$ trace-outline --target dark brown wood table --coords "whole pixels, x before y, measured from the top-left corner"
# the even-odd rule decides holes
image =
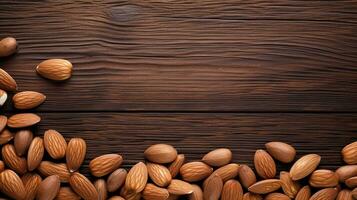
[[[253,153],[268,141],[279,140],[293,144],[300,154],[317,153],[322,155],[321,167],[334,169],[342,164],[340,152],[343,146],[357,139],[357,1],[237,1],[231,0],[223,1],[205,0],[195,1],[181,0],[83,1],[0,1],[0,37],[12,36],[17,38],[20,46],[19,52],[15,55],[0,61],[0,65],[17,80],[20,90],[34,90],[46,94],[48,100],[34,111],[43,118],[39,126],[39,135],[49,128],[58,130],[68,138],[81,137],[88,142],[88,154],[82,172],[86,173],[89,160],[98,155],[111,152],[123,154],[126,168],[143,159],[143,152],[150,144],[168,143],[173,145],[190,160],[198,159],[208,151],[218,147],[232,148],[235,162],[251,164]],[[48,58],[66,58],[74,64],[73,78],[63,83],[54,83],[38,76],[35,72],[36,65]],[[18,112],[8,103],[2,110],[8,115]]]

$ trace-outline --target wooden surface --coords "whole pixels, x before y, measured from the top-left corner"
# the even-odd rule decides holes
[[[21,90],[37,90],[47,95],[47,102],[35,110],[44,118],[39,127],[40,134],[47,128],[57,129],[67,137],[84,137],[89,147],[86,163],[95,156],[105,153],[116,152],[124,154],[126,167],[142,159],[142,152],[148,145],[161,142],[173,144],[191,160],[198,159],[206,152],[217,147],[230,147],[234,153],[234,162],[251,163],[253,153],[267,141],[280,140],[295,144],[300,154],[313,152],[323,155],[322,166],[334,168],[342,164],[339,152],[343,146],[357,139],[357,1],[351,1],[236,1],[216,1],[210,0],[192,1],[148,0],[118,1],[45,1],[41,2],[0,0],[0,37],[15,36],[20,44],[19,54],[0,60],[0,65],[16,79]],[[74,77],[63,83],[54,83],[39,77],[34,71],[37,64],[48,58],[66,58],[74,64]],[[9,103],[3,110],[8,114],[16,112]]]

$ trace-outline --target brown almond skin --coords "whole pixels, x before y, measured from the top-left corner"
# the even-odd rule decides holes
[[[108,199],[109,200],[126,200],[122,197],[118,196],[113,196]]]
[[[5,129],[1,132],[0,137],[0,144],[2,145],[6,144],[14,138],[14,134],[7,129]]]
[[[14,146],[10,144],[8,144],[2,147],[2,157],[4,162],[10,169],[14,170],[17,174],[22,175],[26,173],[27,171],[27,163],[25,158],[17,156]]]
[[[93,175],[97,177],[101,177],[111,173],[115,170],[119,168],[122,163],[123,159],[121,155],[117,154],[107,154],[97,157],[90,161],[89,166],[90,170],[92,174]]]
[[[134,191],[136,193],[140,193],[145,187],[147,183],[148,177],[148,173],[147,168],[145,164],[141,162],[139,162],[131,168],[127,175],[125,183],[125,188],[130,191]]]
[[[356,188],[354,189],[353,189],[351,193],[353,198],[356,199],[357,199],[357,188]]]
[[[66,150],[66,160],[67,166],[70,172],[73,172],[78,170],[82,164],[85,158],[87,148],[86,143],[82,138],[72,138],[69,142],[67,147]]]
[[[256,176],[253,170],[247,165],[241,165],[239,168],[239,172],[238,174],[240,182],[241,183],[243,187],[247,189],[257,181]]]
[[[223,181],[224,182],[230,179],[232,179],[236,177],[238,175],[239,171],[239,165],[234,163],[233,163],[226,165],[219,168],[215,170],[212,174],[216,174],[220,176]]]
[[[26,195],[26,191],[23,183],[19,176],[13,171],[11,170],[6,170],[1,173],[0,174],[0,178],[1,192],[14,199],[24,199]]]
[[[51,80],[58,81],[63,81],[69,79],[71,76],[73,68],[72,63],[67,60],[63,59],[49,59],[40,63],[36,68],[37,73],[43,77]]]
[[[334,188],[324,188],[326,189],[322,189],[318,191],[313,195],[310,198],[310,200],[335,200],[338,194],[338,190]]]
[[[185,158],[184,154],[180,154],[178,155],[177,155],[176,159],[172,162],[168,168],[170,172],[172,178],[174,178],[179,174],[180,170],[180,169],[184,163],[185,162]]]
[[[124,199],[129,200],[141,200],[141,193],[137,193],[134,191],[128,190],[127,188],[123,187],[122,187],[120,191],[120,197],[121,195]]]
[[[99,179],[95,181],[94,185],[98,193],[98,200],[106,200],[108,195],[107,187],[106,182],[104,179]]]
[[[6,125],[12,128],[23,128],[35,125],[41,121],[41,119],[38,115],[31,113],[19,113],[21,114],[16,114],[11,116],[8,120]]]
[[[176,158],[177,156],[177,152],[175,148],[173,146],[165,144],[155,144],[146,149],[144,153],[145,158],[150,161],[154,163],[163,164],[169,163],[173,162]]]
[[[296,153],[296,152],[295,148],[290,145],[286,143],[280,142],[268,142],[270,143],[266,143],[265,146],[270,155],[277,160],[284,163],[289,163],[293,161],[295,157]]]
[[[197,161],[195,162],[190,162],[185,164],[181,167],[180,172],[181,175],[183,180],[189,182],[195,182],[200,181],[206,178],[212,174],[213,170],[213,168],[206,164],[202,162]]]
[[[13,54],[17,51],[17,42],[15,38],[11,37],[5,37],[7,38],[3,38],[0,42],[0,57],[5,57],[9,56]]]
[[[225,182],[223,187],[221,196],[221,200],[242,200],[243,198],[243,190],[241,185],[237,180],[233,180],[233,179],[231,180],[227,180],[229,181]]]
[[[320,169],[315,171],[311,174],[309,181],[309,184],[314,187],[318,188],[322,188],[333,187],[338,185],[339,181],[338,175],[334,172],[330,170]]]
[[[357,141],[356,141],[347,145],[342,149],[342,153],[343,159],[347,164],[357,164]]]
[[[316,169],[320,162],[321,158],[319,155],[315,154],[309,154],[302,157],[294,163],[290,170],[290,175],[293,181],[294,180],[295,181],[304,178],[309,175]]]
[[[218,167],[223,166],[230,163],[232,159],[232,153],[229,149],[225,148],[218,148],[220,149],[216,149],[206,154],[202,159],[202,161],[209,165],[214,167]]]
[[[15,80],[4,70],[0,68],[0,89],[7,91],[9,91],[13,92],[17,91],[17,84]]]
[[[353,177],[352,177],[346,180],[345,183],[349,188],[353,188],[357,187],[357,176]]]
[[[338,174],[339,180],[340,182],[344,182],[345,180],[354,176],[357,176],[357,165],[347,165],[340,167],[336,170],[336,172],[337,176]]]
[[[146,200],[165,200],[169,197],[169,193],[166,189],[155,186],[154,184],[148,183],[144,189],[142,193],[142,198]]]
[[[248,192],[243,195],[243,200],[263,200],[263,197],[261,195]]]
[[[148,174],[151,179],[154,183],[160,187],[165,187],[169,185],[172,179],[170,172],[165,166],[159,164],[151,163],[147,163],[147,166]]]
[[[77,172],[74,172],[71,176],[69,180],[69,183],[73,190],[80,196],[85,200],[98,200],[99,196],[97,191],[94,185],[83,175]]]
[[[17,93],[13,97],[13,103],[16,109],[30,109],[34,108],[38,106],[44,102],[46,98],[46,96],[41,93],[33,91],[25,91]]]
[[[0,115],[0,131],[3,131],[7,124],[7,117],[3,115]]]
[[[41,183],[38,189],[36,197],[37,200],[52,200],[56,197],[58,192],[60,188],[60,180],[58,176],[57,175],[53,175],[44,179]]]
[[[295,200],[309,200],[311,196],[311,190],[309,186],[305,186],[301,188],[298,192],[295,198]]]
[[[18,156],[22,156],[25,155],[32,141],[33,137],[33,133],[29,130],[19,130],[15,135],[14,140],[14,144],[15,150]]]
[[[221,178],[216,174],[215,174],[208,180],[204,186],[203,191],[204,199],[207,200],[217,200],[220,198],[223,187],[223,182]]]
[[[65,163],[55,163],[48,161],[42,161],[38,167],[37,169],[40,173],[42,175],[46,177],[48,176],[55,175],[59,176],[61,182],[65,183],[69,181],[70,175],[71,175]]]
[[[275,177],[276,173],[276,167],[275,163],[273,159],[266,151],[262,150],[257,150],[254,156],[254,165],[258,175],[263,178],[266,179],[270,179]]]
[[[186,195],[190,194],[194,191],[192,185],[184,181],[176,179],[173,179],[167,189],[168,189],[169,193],[175,195]]]
[[[110,174],[107,180],[107,188],[108,192],[114,192],[120,188],[125,182],[127,174],[127,171],[124,169],[121,168],[116,170]]]
[[[39,137],[35,137],[30,144],[27,156],[27,166],[29,171],[32,171],[36,169],[40,164],[44,155],[44,146],[43,139]]]
[[[248,188],[248,191],[251,192],[259,194],[265,194],[273,192],[279,189],[280,189],[281,185],[281,181],[277,179],[268,179],[260,181],[259,181],[254,184]]]
[[[61,187],[59,190],[59,191],[55,199],[58,200],[79,200],[82,198],[76,194],[70,187]]]
[[[189,196],[189,200],[203,200],[203,192],[200,186],[194,184],[190,185],[192,186],[193,191]]]
[[[292,180],[290,176],[289,172],[281,171],[280,174],[280,179],[282,188],[285,194],[290,198],[294,198],[300,189],[300,186],[298,182]]]
[[[41,182],[42,182],[42,179],[38,174],[34,173],[26,173],[25,175],[21,177],[23,183],[25,188],[26,194],[25,200],[34,200],[36,197],[37,192]]]
[[[50,156],[54,159],[60,159],[65,157],[66,153],[67,143],[64,138],[60,133],[55,130],[50,129],[50,130],[45,131],[44,138],[44,145],[46,150]]]
[[[337,197],[336,200],[353,200],[352,194],[350,190],[345,189],[343,190],[342,190],[339,192]]]
[[[268,194],[265,198],[265,200],[290,200],[290,199],[287,195],[280,193],[272,193]]]
[[[1,159],[0,161],[0,173],[4,171],[5,169],[5,164]]]

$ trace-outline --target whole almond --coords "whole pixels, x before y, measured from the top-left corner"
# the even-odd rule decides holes
[[[219,175],[223,181],[224,182],[225,182],[230,179],[234,179],[238,174],[239,170],[239,165],[234,163],[232,163],[227,165],[226,165],[219,168],[215,170],[212,174],[212,175],[215,174]]]
[[[194,184],[190,185],[192,186],[193,191],[189,196],[189,200],[203,200],[203,192],[200,186]]]
[[[295,157],[296,153],[296,152],[295,148],[288,144],[281,142],[268,142],[270,143],[266,143],[265,146],[270,155],[277,160],[284,163],[289,163],[293,161]]]
[[[268,179],[260,181],[259,181],[254,184],[248,188],[249,191],[254,193],[261,194],[265,194],[273,192],[279,189],[280,189],[281,185],[281,181],[277,179]]]
[[[326,189],[322,189],[317,192],[313,195],[311,196],[310,200],[335,200],[338,194],[338,190],[334,188],[324,188]]]
[[[310,177],[309,182],[310,185],[317,188],[324,188],[337,186],[338,182],[339,182],[338,175],[334,172],[330,170],[321,169],[313,172]]]
[[[29,171],[32,171],[36,169],[40,164],[44,155],[44,148],[43,139],[39,137],[35,137],[32,141],[29,148],[27,156],[27,166]]]
[[[4,162],[0,160],[0,173],[4,171],[5,169],[5,163]]]
[[[31,126],[36,124],[40,122],[41,120],[41,119],[38,115],[31,113],[19,113],[21,114],[16,114],[11,116],[8,120],[7,123],[8,126],[12,128],[22,128]]]
[[[3,145],[7,143],[13,139],[14,135],[14,134],[7,129],[5,129],[1,132],[0,137],[0,144]]]
[[[196,182],[204,179],[211,175],[213,171],[212,167],[202,162],[197,161],[195,162],[190,162],[185,164],[181,167],[180,172],[181,175],[183,180],[189,182]]]
[[[280,174],[280,179],[282,188],[285,194],[290,198],[295,198],[295,197],[300,189],[300,186],[298,182],[292,180],[290,176],[289,172],[281,171]]]
[[[15,80],[4,70],[0,68],[0,89],[7,91],[13,91],[11,92],[17,91],[17,84]]]
[[[202,161],[211,166],[215,167],[219,167],[224,165],[229,164],[232,159],[232,153],[229,149],[225,148],[220,148],[207,153],[202,159]]]
[[[27,163],[25,158],[21,157],[20,157],[16,154],[14,146],[10,144],[8,144],[2,147],[2,157],[4,162],[9,168],[13,170],[20,175],[22,175],[26,173],[27,171]]]
[[[223,187],[223,182],[221,178],[221,177],[216,174],[215,174],[208,180],[204,186],[203,191],[204,199],[207,200],[217,200],[220,198]]]
[[[51,157],[55,159],[60,159],[64,157],[65,157],[66,153],[67,143],[63,136],[58,132],[55,130],[50,129],[50,130],[45,131],[44,136],[44,145],[46,150]]]
[[[37,174],[33,173],[26,173],[25,175],[21,177],[23,183],[25,188],[26,194],[25,200],[34,200],[36,196],[37,192],[41,182],[42,182],[42,178]]]
[[[7,38],[3,38],[0,42],[0,57],[5,57],[9,56],[13,54],[17,51],[17,42],[15,38],[11,37],[5,37]]]
[[[0,115],[0,131],[3,131],[7,124],[7,117],[3,115]]]
[[[113,196],[108,199],[109,200],[125,200],[123,197],[119,196]]]
[[[272,193],[268,194],[265,198],[265,200],[290,200],[290,199],[287,195],[280,193]]]
[[[239,172],[238,174],[241,185],[247,189],[257,181],[254,171],[247,165],[241,165],[239,168]]]
[[[121,168],[116,170],[110,174],[107,180],[107,188],[108,192],[114,192],[120,188],[125,182],[127,174],[127,171],[124,169]]]
[[[357,187],[357,176],[353,177],[352,177],[346,180],[345,183],[349,188],[353,188]]]
[[[1,89],[0,90],[0,107],[4,105],[6,101],[8,96],[6,91],[5,91]]]
[[[258,194],[255,194],[253,193],[248,192],[243,195],[243,200],[261,200],[264,198]]]
[[[26,193],[24,185],[21,179],[20,178],[14,171],[10,170],[6,170],[1,173],[0,174],[0,178],[1,192],[14,199],[24,199],[26,195]]]
[[[135,191],[133,192],[138,193],[142,191],[145,187],[147,183],[148,177],[148,173],[146,165],[142,162],[139,162],[131,168],[127,175],[125,183],[125,187],[130,191]]]
[[[59,191],[56,197],[56,200],[79,200],[82,198],[76,194],[70,187],[61,187],[59,190]]]
[[[311,190],[309,186],[305,186],[301,188],[298,192],[295,198],[295,200],[309,200],[311,196]]]
[[[141,200],[141,193],[136,193],[135,191],[129,190],[125,187],[122,187],[120,191],[120,196],[121,196],[126,200]]]
[[[69,181],[70,173],[65,163],[55,163],[48,161],[42,161],[38,167],[39,168],[37,168],[40,173],[41,174],[46,177],[49,176],[55,175],[59,176],[61,182],[67,182]]]
[[[31,109],[36,107],[43,103],[46,99],[46,96],[43,94],[38,92],[32,91],[22,91],[24,92],[20,92],[14,95],[12,99],[14,104],[15,108],[20,109]]]
[[[336,171],[337,176],[338,174],[339,180],[340,182],[344,182],[345,180],[354,176],[357,176],[357,165],[348,165],[340,167],[339,167]]]
[[[357,199],[357,188],[356,188],[354,189],[353,189],[351,193],[353,198],[356,199]]]
[[[352,194],[350,190],[345,189],[343,190],[342,190],[339,192],[337,197],[336,200],[353,200]]]
[[[255,152],[254,159],[254,165],[258,175],[263,178],[266,179],[274,178],[276,173],[276,167],[275,163],[273,159],[266,151],[262,150],[258,150]]]
[[[227,180],[229,181],[225,182],[223,187],[221,196],[221,200],[242,200],[243,198],[243,190],[241,185],[238,181],[231,179],[233,180]]]
[[[62,59],[51,59],[41,62],[36,68],[36,70],[38,74],[45,78],[57,81],[62,81],[70,78],[72,73],[72,68],[73,68],[72,64],[68,60]]]
[[[86,143],[83,139],[79,138],[72,138],[69,142],[66,151],[66,160],[67,166],[70,172],[73,172],[78,170],[83,162],[85,158],[87,146],[86,147]]]
[[[53,175],[46,178],[41,182],[37,192],[36,199],[39,200],[52,200],[56,197],[58,192],[60,188],[60,180],[58,176],[57,175]]]
[[[73,190],[80,196],[85,200],[98,200],[99,196],[97,191],[94,185],[83,175],[77,172],[75,172],[70,176],[69,181],[69,183]]]
[[[193,187],[188,183],[184,181],[176,179],[173,179],[168,187],[168,190],[170,194],[177,195],[185,195],[193,193]]]
[[[17,155],[21,156],[25,155],[32,141],[33,137],[33,133],[29,130],[19,130],[15,135],[14,140],[14,144],[15,150],[17,154]]]
[[[185,158],[184,154],[180,154],[178,155],[177,155],[176,159],[172,162],[168,168],[171,174],[172,178],[175,178],[178,174],[180,170],[180,169],[184,163],[185,162]]]
[[[319,155],[315,154],[309,154],[302,157],[294,163],[290,170],[290,175],[293,181],[294,180],[295,181],[304,178],[309,175],[316,169],[320,162],[321,158]]]
[[[169,193],[167,189],[161,188],[154,185],[155,184],[148,183],[144,189],[142,193],[142,198],[146,200],[165,200],[169,197]]]
[[[92,174],[93,175],[97,177],[101,177],[111,173],[115,170],[119,168],[122,163],[123,159],[121,155],[117,154],[107,154],[97,157],[90,161],[89,166],[90,170]]]
[[[95,181],[94,185],[98,193],[98,200],[106,200],[108,195],[106,183],[107,182],[103,179],[99,179]]]
[[[145,158],[150,161],[154,163],[164,164],[172,162],[176,159],[177,155],[177,151],[176,150],[173,146],[165,144],[155,144],[146,149],[144,153]]]
[[[151,163],[147,163],[147,166],[148,174],[152,181],[157,185],[161,187],[165,187],[169,185],[172,179],[170,172],[165,166],[159,164]]]
[[[357,141],[352,143],[351,143],[347,145],[342,149],[342,153],[343,159],[347,164],[357,164]]]

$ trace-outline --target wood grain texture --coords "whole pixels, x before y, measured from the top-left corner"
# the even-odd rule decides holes
[[[38,111],[235,111],[349,111],[357,112],[357,40],[355,36],[357,32],[357,5],[355,1],[276,1],[251,1],[247,2],[233,1],[218,2],[210,0],[198,1],[92,1],[62,2],[1,1],[0,14],[0,37],[11,35],[16,37],[20,44],[19,54],[0,61],[0,63],[18,82],[21,90],[37,90],[47,95],[48,99]],[[75,71],[71,80],[61,84],[55,84],[40,78],[34,72],[35,66],[45,59],[56,57],[65,58],[73,62]]]

